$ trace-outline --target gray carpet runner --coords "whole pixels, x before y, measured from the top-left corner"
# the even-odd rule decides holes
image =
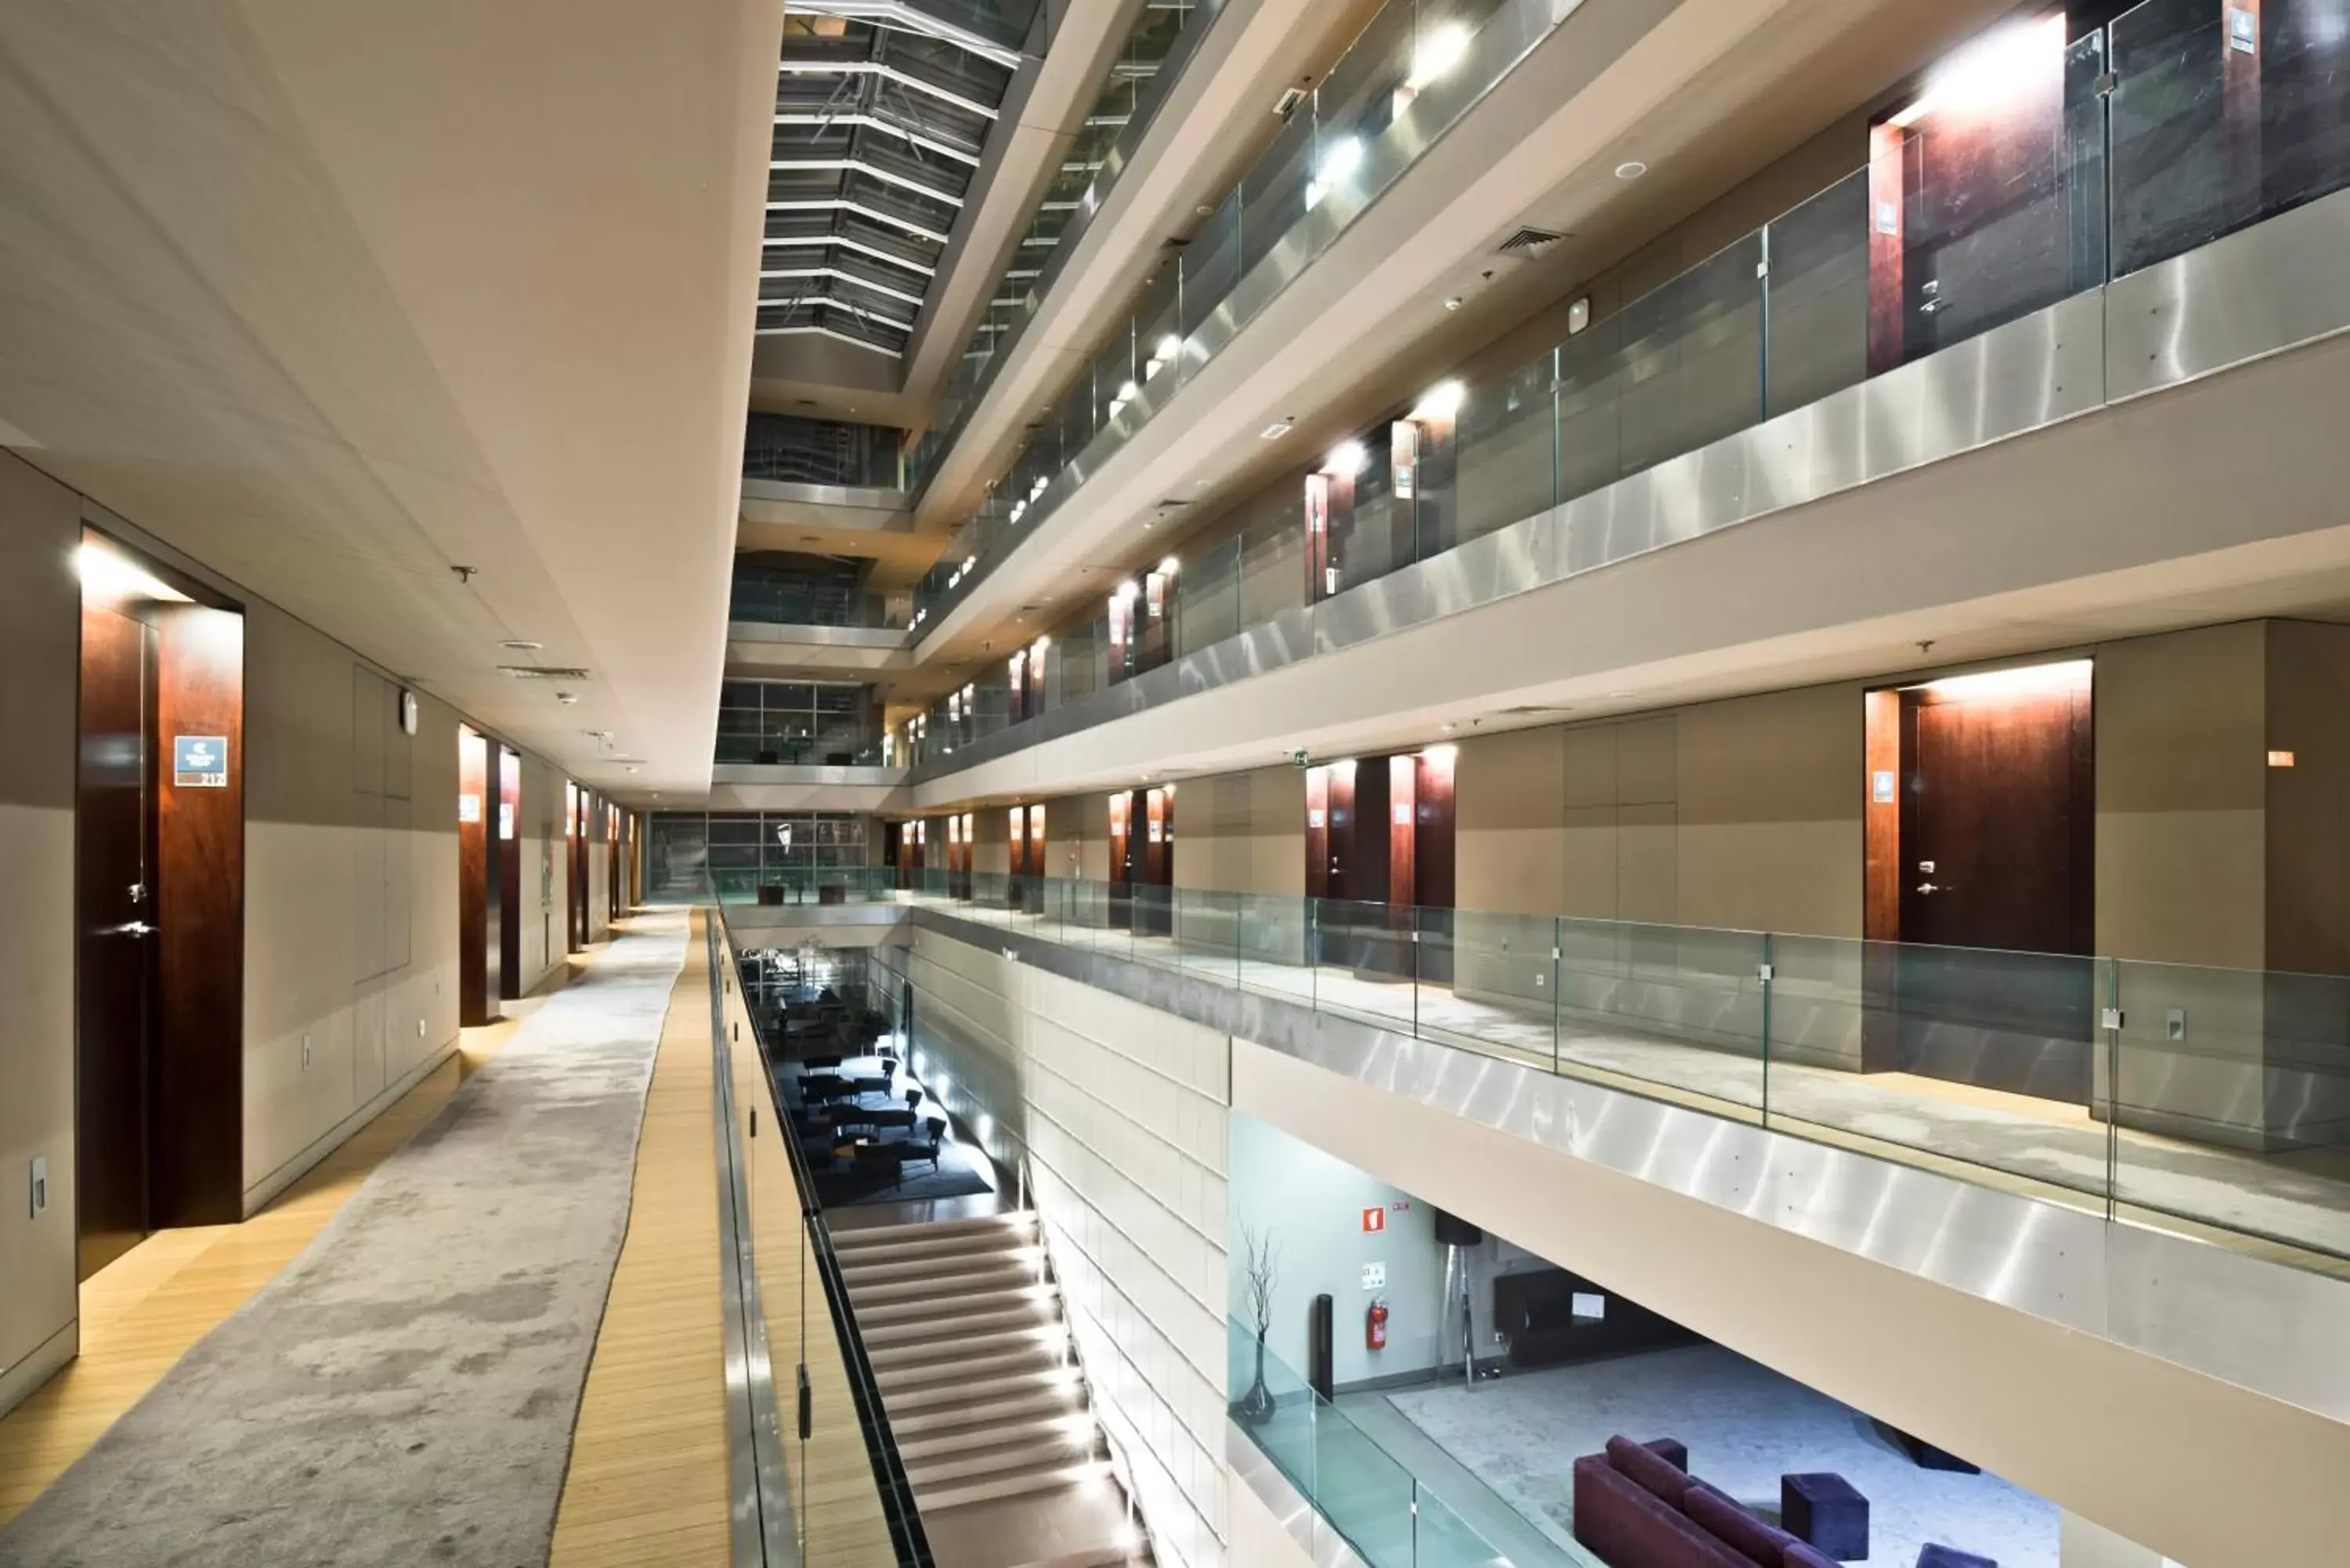
[[[0,1537],[0,1561],[15,1568],[447,1564],[525,1568],[546,1562],[582,1386],[629,1216],[637,1140],[663,1017],[684,954],[685,915],[643,917],[572,985],[550,997],[434,1118],[378,1168],[302,1255],[187,1355]]]

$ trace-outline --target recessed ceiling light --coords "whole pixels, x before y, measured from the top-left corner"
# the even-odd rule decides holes
[[[1617,165],[1614,171],[1617,178],[1628,182],[1641,178],[1649,169],[1644,161],[1628,160]]]
[[[1448,312],[1456,311],[1461,307],[1464,302],[1461,296],[1456,296],[1447,297],[1443,302],[1444,307]]]

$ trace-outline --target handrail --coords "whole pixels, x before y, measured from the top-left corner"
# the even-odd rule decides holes
[[[798,1198],[801,1223],[838,1345],[899,1568],[931,1568],[935,1563],[887,1414],[824,1218],[813,1173],[789,1115],[776,1092],[776,1058],[756,1012],[746,1007],[770,1120],[778,1127]],[[729,975],[736,975],[733,937],[723,907],[713,907],[712,932],[723,932],[723,952]],[[804,1380],[801,1386],[799,1413],[804,1438],[809,1414]]]
[[[1970,1179],[2118,1223],[2165,1228],[2185,1221],[2213,1239],[2328,1274],[2350,1256],[2350,1183],[2278,1158],[2339,1146],[2328,1108],[2350,1099],[2350,977],[1887,941],[926,868],[907,874],[912,908],[1191,976],[1389,1032],[1789,1135]],[[1941,1082],[1995,1104],[1953,1107]]]

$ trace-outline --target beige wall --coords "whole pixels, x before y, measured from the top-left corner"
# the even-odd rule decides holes
[[[1180,781],[1176,792],[1174,883],[1177,887],[1299,897],[1305,892],[1305,771],[1287,764],[1243,773]]]
[[[2096,793],[2095,928],[2099,950],[2144,961],[2259,967],[2264,954],[2264,699],[2266,641],[2261,623],[2241,623],[2104,645],[2095,653],[2094,701]]]
[[[972,869],[977,874],[1006,875],[1009,870],[1009,829],[1008,808],[999,804],[973,807],[971,813],[973,839]]]
[[[1458,905],[1460,909],[1856,937],[1860,932],[1862,767],[1860,688],[1841,684],[1742,699],[1617,721],[1473,737],[1461,746],[1458,773]]]
[[[1108,877],[1108,815],[1107,794],[1096,793],[1083,795],[1058,797],[1046,803],[1048,857],[1046,869],[1048,876],[1101,881]]]
[[[0,750],[0,866],[7,868],[7,920],[0,935],[0,1410],[5,1410],[74,1349],[76,1313],[74,1149],[74,815],[79,593],[71,561],[80,525],[78,497],[11,457],[0,453],[0,711],[6,714],[10,742]],[[31,1160],[47,1161],[49,1199],[45,1215],[34,1220],[29,1200]]]
[[[525,754],[523,759],[519,826],[522,857],[522,989],[527,994],[565,961],[564,916],[569,871],[564,832],[564,775],[540,759]]]
[[[443,1056],[456,1041],[456,712],[425,697],[415,738],[399,730],[396,683],[345,647],[250,595],[235,594],[245,604],[245,910],[243,1173],[248,1213],[349,1136]],[[135,533],[16,459],[0,454],[0,703],[14,739],[0,755],[0,864],[8,869],[12,910],[0,936],[0,1411],[34,1387],[75,1346],[74,907],[73,820],[80,596],[71,560],[85,513],[135,539]],[[525,756],[524,824],[529,832],[544,818],[560,845],[561,774]],[[527,983],[561,961],[562,858],[556,855],[552,956],[532,920],[524,929]],[[36,1221],[26,1200],[32,1158],[47,1159],[50,1205]],[[525,843],[525,908],[537,909],[534,846]]]
[[[2350,627],[2298,621],[2265,622],[2266,667],[2264,731],[2260,748],[2293,752],[2293,768],[2261,767],[2266,818],[2265,961],[2271,969],[2306,973],[2350,973]]]
[[[246,973],[244,1019],[244,1185],[250,1212],[437,1062],[456,1041],[456,714],[441,703],[423,701],[417,737],[399,730],[396,686],[340,645],[263,602],[246,607]]]
[[[1226,1119],[1229,1044],[1225,1035],[929,929],[916,929],[904,972],[919,994],[909,1068],[934,1085],[960,1127],[1007,1170],[1024,1161],[1030,1202],[1039,1216],[1098,1414],[1132,1464],[1132,1481],[1160,1561],[1170,1568],[1259,1568],[1253,1559],[1228,1558],[1224,1549]]]

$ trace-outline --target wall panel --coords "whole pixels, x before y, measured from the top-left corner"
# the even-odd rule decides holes
[[[924,930],[905,961],[917,993],[913,1069],[929,1082],[950,1081],[941,1096],[966,1134],[976,1134],[999,1163],[1013,1168],[1025,1156],[1030,1199],[1047,1231],[1101,1417],[1134,1466],[1138,1497],[1167,1563],[1199,1568],[1225,1563],[1223,1431],[1226,1419],[1225,1109],[1229,1097],[1228,1039],[1169,1015]]]
[[[74,809],[80,594],[71,563],[80,527],[78,498],[11,456],[0,452],[0,712],[6,713],[11,742],[0,751],[0,861],[9,879],[5,940],[0,941],[0,1410],[5,1410],[73,1346],[76,1318],[74,1032]],[[46,1159],[50,1192],[47,1211],[36,1220],[28,1199],[31,1160]]]

